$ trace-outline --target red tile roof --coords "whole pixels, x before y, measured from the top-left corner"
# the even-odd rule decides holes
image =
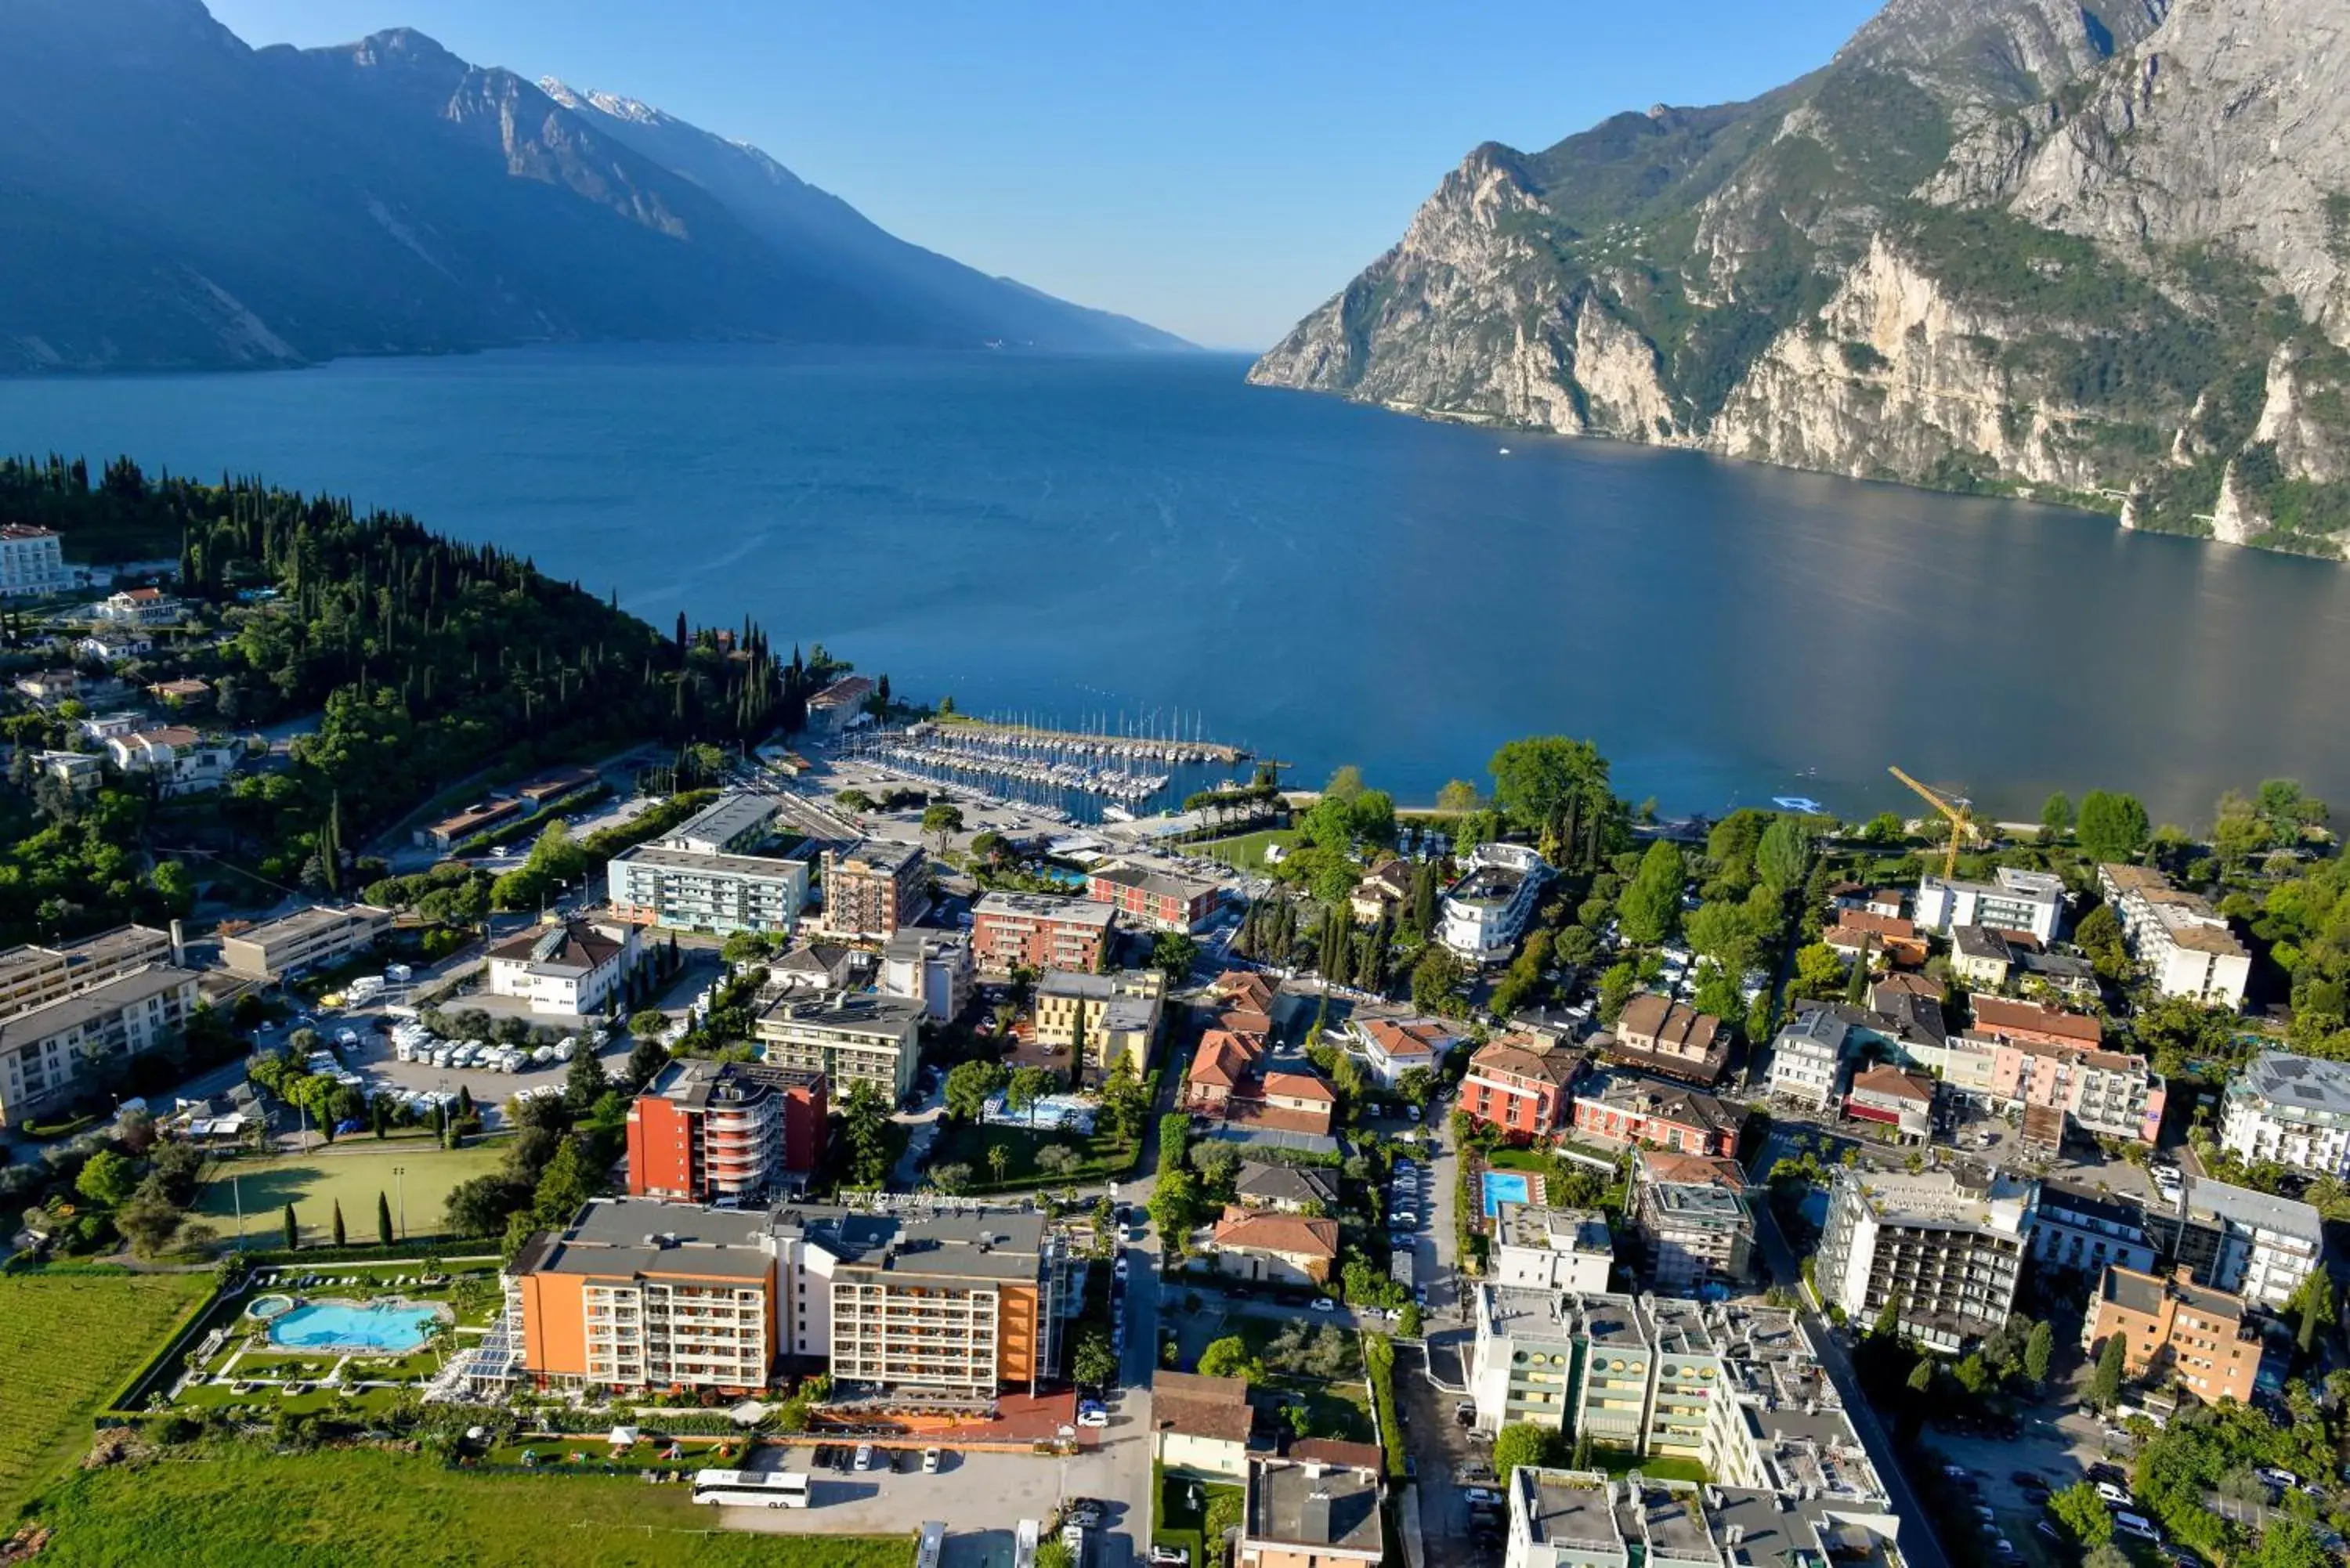
[[[1555,1049],[1533,1036],[1510,1034],[1498,1037],[1477,1052],[1471,1062],[1472,1068],[1485,1068],[1561,1086],[1572,1081],[1581,1058],[1574,1053]]]
[[[1269,1097],[1277,1096],[1294,1098],[1319,1100],[1335,1105],[1336,1096],[1334,1090],[1319,1077],[1310,1074],[1285,1072],[1272,1072],[1264,1075],[1263,1092]]]
[[[1339,1226],[1337,1220],[1291,1215],[1271,1210],[1251,1210],[1228,1207],[1213,1230],[1213,1245],[1221,1250],[1246,1250],[1335,1260],[1338,1251]]]
[[[1978,994],[1971,1002],[1976,1028],[1991,1034],[2038,1033],[2095,1045],[2102,1040],[2102,1023],[2094,1016],[2069,1012],[2034,1003]]]

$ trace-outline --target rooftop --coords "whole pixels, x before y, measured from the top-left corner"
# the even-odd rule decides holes
[[[753,1100],[772,1090],[823,1087],[827,1081],[822,1072],[764,1063],[718,1063],[698,1058],[677,1059],[657,1077],[646,1092],[690,1107],[706,1106],[714,1100],[722,1102]]]
[[[772,797],[737,792],[724,795],[663,836],[671,844],[694,839],[724,843],[760,831],[773,819],[778,806]]]
[[[878,1212],[820,1205],[797,1205],[777,1210],[772,1219],[778,1233],[800,1237],[840,1261],[840,1266],[914,1277],[1024,1282],[1035,1279],[1044,1249],[1045,1221],[1042,1215],[1024,1210],[955,1209],[924,1212]]]
[[[1152,1389],[1152,1422],[1157,1430],[1246,1444],[1253,1427],[1253,1411],[1247,1398],[1249,1385],[1246,1377],[1212,1377],[1163,1371],[1154,1376]]]
[[[1098,867],[1088,873],[1093,880],[1137,889],[1154,897],[1175,898],[1188,903],[1216,893],[1217,884],[1121,863]]]
[[[1896,1171],[1864,1172],[1846,1166],[1835,1173],[1835,1192],[1856,1191],[1877,1220],[1898,1225],[1964,1227],[2017,1234],[2030,1207],[2031,1185],[2002,1171],[1987,1171],[1978,1166],[1913,1173]]]
[[[860,840],[847,849],[829,854],[827,858],[846,870],[895,878],[918,867],[924,856],[920,846],[870,838]]]
[[[761,1024],[772,1020],[778,1023],[855,1033],[898,1033],[916,1025],[925,1014],[921,1002],[870,992],[837,992],[820,999],[787,996],[769,1005],[760,1015]]]
[[[635,846],[613,857],[617,862],[649,866],[666,870],[749,877],[780,877],[789,876],[795,867],[805,875],[805,863],[790,858],[690,850],[656,843]]]
[[[1534,1542],[1587,1553],[1621,1554],[1626,1545],[1612,1506],[1613,1487],[1602,1474],[1526,1467],[1514,1471],[1512,1480],[1521,1498],[1530,1536]]]
[[[1213,1246],[1220,1250],[1246,1250],[1333,1260],[1338,1255],[1339,1227],[1336,1220],[1228,1207],[1213,1229]]]
[[[1485,865],[1476,867],[1457,881],[1445,894],[1448,899],[1471,905],[1492,907],[1505,906],[1513,900],[1526,878],[1525,872],[1505,866]]]
[[[236,940],[264,943],[297,938],[338,927],[355,919],[390,919],[390,912],[371,906],[355,904],[348,906],[318,905],[301,909],[282,917],[255,924],[234,935]]]
[[[1277,1459],[1256,1459],[1250,1461],[1243,1532],[1246,1540],[1300,1546],[1332,1548],[1378,1559],[1385,1549],[1379,1506],[1379,1481],[1376,1472]]]
[[[532,928],[487,950],[491,960],[526,963],[543,968],[592,971],[619,954],[625,946],[625,940],[586,921],[567,920]]]
[[[1337,1195],[1335,1184],[1321,1171],[1313,1168],[1243,1160],[1236,1180],[1238,1194],[1274,1201],[1336,1203]]]
[[[1691,1224],[1739,1224],[1750,1218],[1747,1202],[1739,1190],[1720,1185],[1682,1182],[1659,1182],[1652,1185],[1649,1198],[1662,1216]]]
[[[1573,1081],[1583,1062],[1582,1055],[1529,1036],[1503,1035],[1479,1050],[1471,1060],[1471,1068],[1500,1072],[1562,1086]]]
[[[194,971],[157,963],[0,1021],[0,1054],[97,1021],[126,1006],[168,992],[199,978]]]
[[[2250,1229],[2264,1230],[2293,1237],[2318,1249],[2324,1245],[2324,1225],[2318,1211],[2311,1204],[2192,1175],[2184,1178],[2179,1212],[2190,1218],[2216,1217]]]
[[[1981,1031],[1996,1035],[2022,1033],[2043,1033],[2094,1046],[2102,1039],[2102,1024],[2097,1018],[2034,1003],[1978,994],[1970,1002],[1976,1027]]]
[[[2350,1063],[2265,1051],[2257,1055],[2228,1090],[2230,1098],[2252,1097],[2266,1102],[2271,1111],[2350,1117]]]
[[[1612,1255],[1614,1241],[1605,1218],[1596,1210],[1543,1207],[1507,1202],[1497,1206],[1496,1232],[1499,1244],[1529,1249],[1575,1253]]]
[[[1090,899],[1031,893],[997,891],[984,894],[973,907],[974,918],[1045,919],[1106,929],[1117,917],[1113,907]]]
[[[635,1199],[592,1199],[566,1231],[536,1235],[512,1264],[514,1273],[550,1272],[607,1278],[655,1274],[764,1279],[773,1265],[775,1256],[764,1242],[770,1229],[769,1216],[760,1210],[720,1210]]]

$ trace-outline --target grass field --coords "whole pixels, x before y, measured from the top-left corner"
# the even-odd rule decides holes
[[[1260,872],[1264,869],[1266,850],[1274,845],[1292,843],[1296,836],[1293,830],[1266,830],[1228,838],[1189,844],[1181,846],[1183,852],[1224,863],[1246,871]]]
[[[635,1480],[454,1472],[432,1459],[366,1450],[325,1450],[281,1457],[255,1447],[223,1447],[143,1466],[80,1472],[43,1498],[40,1516],[57,1530],[40,1558],[44,1568],[76,1568],[79,1565],[334,1563],[340,1568],[417,1568],[488,1563],[593,1568],[649,1568],[789,1563],[795,1568],[904,1568],[911,1555],[911,1529],[902,1537],[771,1536],[714,1530],[714,1511],[693,1505],[683,1486],[652,1486]]]
[[[9,1518],[29,1495],[88,1449],[92,1434],[90,1417],[158,1350],[179,1323],[213,1287],[210,1275],[26,1274],[0,1277],[0,1521]]]
[[[247,1236],[275,1246],[282,1234],[281,1208],[292,1201],[306,1241],[316,1244],[330,1240],[332,1206],[340,1201],[348,1240],[355,1244],[376,1241],[377,1193],[382,1192],[399,1210],[403,1187],[408,1235],[432,1235],[440,1231],[446,1195],[461,1182],[498,1169],[505,1155],[503,1144],[476,1144],[452,1151],[412,1145],[387,1147],[363,1137],[298,1157],[224,1161],[213,1168],[198,1195],[195,1211],[218,1226],[224,1236],[234,1236],[239,1189]],[[395,1168],[405,1170],[404,1178],[394,1178]]]
[[[970,1166],[974,1190],[986,1190],[997,1185],[988,1151],[1000,1147],[1006,1150],[1003,1186],[1050,1186],[1097,1184],[1105,1176],[1127,1174],[1136,1155],[1133,1143],[1103,1133],[1090,1137],[1073,1133],[1038,1133],[1021,1128],[956,1122],[947,1126],[932,1145],[928,1167],[959,1163]],[[1052,1145],[1068,1147],[1077,1154],[1079,1162],[1064,1173],[1047,1173],[1035,1162],[1038,1152]]]

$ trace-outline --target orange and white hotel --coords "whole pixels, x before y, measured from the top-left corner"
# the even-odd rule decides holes
[[[780,1363],[830,1370],[837,1397],[879,1396],[946,1404],[983,1402],[1009,1385],[1031,1393],[1054,1372],[1063,1305],[1070,1297],[1067,1267],[1039,1214],[978,1209],[878,1212],[808,1204],[767,1210],[715,1210],[623,1199],[592,1200],[567,1231],[534,1236],[507,1273],[509,1324],[519,1324],[519,1376],[539,1386],[755,1391],[769,1386]]]

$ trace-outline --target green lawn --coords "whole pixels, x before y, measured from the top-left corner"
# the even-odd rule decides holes
[[[1003,1187],[1097,1183],[1107,1176],[1127,1174],[1136,1152],[1132,1142],[1103,1134],[1089,1137],[1072,1133],[1035,1133],[1022,1128],[957,1122],[948,1125],[933,1144],[928,1168],[961,1163],[971,1167],[971,1179],[977,1190],[994,1187],[996,1180],[988,1151],[1000,1147],[1007,1152]],[[1079,1160],[1064,1173],[1046,1172],[1037,1163],[1037,1155],[1045,1148],[1056,1146],[1070,1148]]]
[[[1549,1156],[1534,1150],[1502,1147],[1486,1151],[1482,1157],[1484,1163],[1492,1168],[1544,1174],[1552,1163]]]
[[[1592,1468],[1614,1478],[1619,1478],[1636,1469],[1648,1479],[1708,1483],[1712,1479],[1705,1467],[1696,1459],[1660,1456],[1641,1457],[1629,1451],[1595,1447],[1590,1457]]]
[[[1296,839],[1294,830],[1266,830],[1228,838],[1191,844],[1180,846],[1185,853],[1217,860],[1246,871],[1260,872],[1265,868],[1264,852],[1274,844],[1291,844]]]
[[[183,1318],[213,1292],[210,1275],[32,1273],[0,1277],[0,1522],[7,1519],[30,1494],[89,1449],[93,1411],[115,1397],[132,1374],[157,1352]]]
[[[237,1203],[241,1195],[245,1237],[264,1246],[282,1245],[282,1206],[294,1202],[305,1241],[316,1244],[330,1241],[332,1207],[339,1201],[351,1244],[373,1244],[377,1238],[377,1196],[380,1192],[395,1205],[395,1224],[403,1192],[408,1234],[411,1239],[439,1233],[447,1194],[461,1182],[499,1169],[506,1153],[502,1143],[478,1143],[451,1151],[414,1144],[386,1147],[365,1135],[300,1156],[224,1160],[210,1168],[194,1209],[229,1238],[235,1235]]]
[[[367,1450],[328,1450],[279,1457],[258,1448],[223,1446],[144,1466],[79,1472],[42,1499],[41,1518],[57,1529],[42,1556],[43,1568],[82,1565],[334,1563],[340,1568],[467,1568],[479,1563],[615,1568],[785,1563],[795,1568],[906,1568],[912,1537],[774,1536],[716,1530],[713,1511],[693,1505],[684,1486],[654,1486],[634,1480],[452,1471],[433,1459]]]
[[[1159,1491],[1151,1544],[1189,1548],[1192,1568],[1207,1568],[1203,1527],[1205,1512],[1219,1497],[1229,1495],[1236,1505],[1242,1499],[1242,1489],[1236,1485],[1210,1483],[1178,1475],[1168,1475],[1154,1462],[1153,1474]],[[1195,1489],[1201,1497],[1201,1508],[1193,1509],[1190,1500]]]

